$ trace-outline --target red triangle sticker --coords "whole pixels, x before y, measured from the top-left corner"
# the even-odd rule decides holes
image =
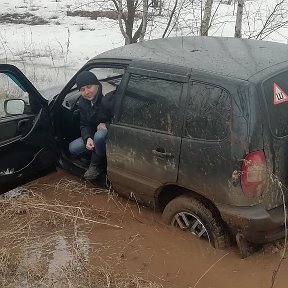
[[[275,82],[274,85],[274,100],[273,104],[275,105],[288,101],[288,96]]]

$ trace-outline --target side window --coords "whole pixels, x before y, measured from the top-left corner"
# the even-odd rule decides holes
[[[22,87],[18,80],[11,74],[5,73],[1,73],[0,71],[0,118],[7,116],[4,110],[4,101],[10,99],[20,99],[24,100],[26,104],[29,104],[29,99],[28,94],[25,89],[26,88]]]
[[[127,85],[121,105],[120,116],[119,121],[122,123],[145,128],[159,130],[171,134],[175,134],[176,130],[179,102],[182,89],[182,83],[144,76],[132,74]]]
[[[90,71],[94,73],[102,84],[102,90],[104,96],[110,92],[115,91],[120,84],[122,78],[125,71],[124,68],[114,67],[100,68],[97,67],[90,70]]]
[[[120,83],[125,72],[125,68],[117,66],[118,67],[94,67],[89,70],[90,71],[95,74],[99,81],[101,82],[102,86],[102,92],[104,96],[105,96],[111,92],[115,92],[120,84]],[[62,104],[62,106],[69,110],[70,110],[76,107],[75,105],[79,100],[80,96],[80,92],[78,90],[76,86],[76,82],[75,84],[70,88],[70,90],[66,95],[64,100]]]
[[[225,138],[228,132],[231,118],[231,101],[230,96],[227,91],[221,88],[203,83],[192,82],[190,86],[190,92],[188,98],[187,109],[186,113],[185,134],[184,132],[185,137],[192,138],[210,140],[219,140]]]

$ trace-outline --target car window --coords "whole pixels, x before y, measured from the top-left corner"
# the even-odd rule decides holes
[[[132,126],[158,130],[172,134],[176,134],[177,118],[180,97],[182,89],[182,83],[161,79],[139,75],[131,74],[123,98],[121,105],[119,120],[122,123],[128,124]]]
[[[103,95],[105,95],[110,92],[116,90],[120,83],[124,73],[124,68],[114,67],[97,67],[90,70],[92,72],[96,75],[100,82],[101,82],[102,86]]]
[[[219,87],[204,83],[192,82],[190,85],[190,92],[188,96],[188,102],[186,108],[184,137],[209,140],[217,140],[224,139],[228,132],[231,115],[231,101],[230,96],[227,91]]]
[[[288,102],[288,71],[277,75],[269,79],[263,83],[263,88],[269,116],[270,126],[273,134],[278,137],[282,137],[288,135]]]
[[[4,101],[10,99],[20,99],[24,100],[27,104],[29,103],[29,99],[28,94],[25,90],[25,89],[17,79],[11,74],[5,73],[1,73],[0,71],[0,118],[5,117],[6,117],[6,115],[4,111]]]
[[[122,78],[125,72],[125,68],[121,67],[95,67],[89,70],[93,73],[94,73],[102,85],[102,92],[104,96],[111,92],[116,91],[116,90],[120,84]],[[74,84],[70,90],[66,95],[64,101],[62,102],[62,106],[70,110],[76,107],[75,105],[76,105],[80,97],[80,93],[77,88],[75,82]]]

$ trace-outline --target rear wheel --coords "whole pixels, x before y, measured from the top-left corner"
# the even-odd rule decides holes
[[[182,195],[174,199],[168,203],[163,212],[162,218],[165,223],[181,229],[181,230],[185,230],[200,238],[206,239],[212,246],[218,249],[224,249],[230,246],[230,240],[229,235],[224,226],[223,222],[219,219],[206,207],[201,202],[194,198],[186,195]]]

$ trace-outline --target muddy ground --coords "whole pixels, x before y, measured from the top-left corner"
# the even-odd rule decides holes
[[[285,256],[278,270],[284,245],[282,241],[267,245],[262,249],[246,259],[240,259],[236,246],[224,251],[213,249],[206,243],[192,235],[173,229],[162,224],[161,216],[147,208],[141,207],[106,190],[90,187],[78,178],[59,170],[21,188],[17,196],[11,197],[0,197],[0,287],[125,287],[129,288],[140,287],[172,287],[183,288],[194,287],[213,288],[273,287],[281,288],[288,287],[288,261]]]

